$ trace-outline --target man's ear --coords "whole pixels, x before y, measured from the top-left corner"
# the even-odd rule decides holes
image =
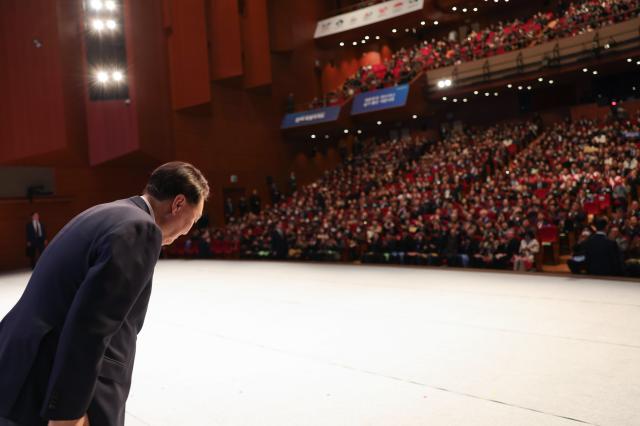
[[[182,194],[178,194],[174,199],[172,203],[171,210],[172,215],[176,215],[177,214],[185,207],[186,203],[186,199],[184,195]]]

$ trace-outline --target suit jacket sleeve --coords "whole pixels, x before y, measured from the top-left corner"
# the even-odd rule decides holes
[[[66,420],[80,418],[85,414],[92,399],[104,354],[112,336],[118,331],[141,292],[151,279],[154,267],[159,255],[162,238],[160,230],[152,222],[130,221],[122,224],[114,231],[103,238],[97,249],[97,258],[78,288],[63,325],[41,413],[43,418],[51,420]]]

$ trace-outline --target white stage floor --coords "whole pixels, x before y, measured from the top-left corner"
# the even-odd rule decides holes
[[[284,426],[426,425],[430,426],[627,425],[640,425],[640,283],[573,278],[412,268],[217,261],[161,261],[156,269],[153,293],[144,329],[139,337],[134,381],[127,407],[127,426],[229,425]],[[22,293],[28,273],[0,275],[0,317],[4,315]]]

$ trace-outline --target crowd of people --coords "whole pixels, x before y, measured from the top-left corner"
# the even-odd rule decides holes
[[[499,22],[481,30],[472,32],[460,40],[432,39],[409,48],[402,48],[393,54],[391,58],[381,63],[361,67],[338,88],[327,93],[322,98],[316,98],[307,106],[311,109],[340,104],[355,94],[409,82],[422,71],[459,64],[465,62],[497,55],[547,42],[558,38],[572,36],[600,27],[630,19],[639,15],[640,9],[640,0],[584,0],[566,4],[562,3],[556,12],[539,12],[525,20],[516,19],[510,22]]]
[[[543,132],[538,121],[500,124],[486,128],[454,128],[439,141],[431,141],[419,133],[390,140],[373,139],[354,145],[353,151],[338,168],[328,171],[316,182],[301,187],[272,206],[251,210],[236,216],[224,228],[196,230],[175,255],[256,259],[293,259],[323,261],[349,261],[525,270],[539,269],[545,239],[543,230],[555,231],[555,241],[563,234],[573,252],[569,265],[574,272],[586,271],[596,273],[585,255],[586,243],[591,235],[604,233],[617,244],[619,263],[608,269],[609,275],[640,275],[640,211],[637,192],[640,185],[638,161],[640,126],[637,117],[629,120],[610,120],[605,123],[588,120],[566,121],[549,126]],[[601,230],[596,227],[598,221],[607,223]]]

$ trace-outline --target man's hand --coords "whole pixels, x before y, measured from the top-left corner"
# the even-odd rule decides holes
[[[85,413],[85,416],[80,419],[74,420],[51,420],[48,422],[48,426],[90,426],[89,420],[87,415]]]

